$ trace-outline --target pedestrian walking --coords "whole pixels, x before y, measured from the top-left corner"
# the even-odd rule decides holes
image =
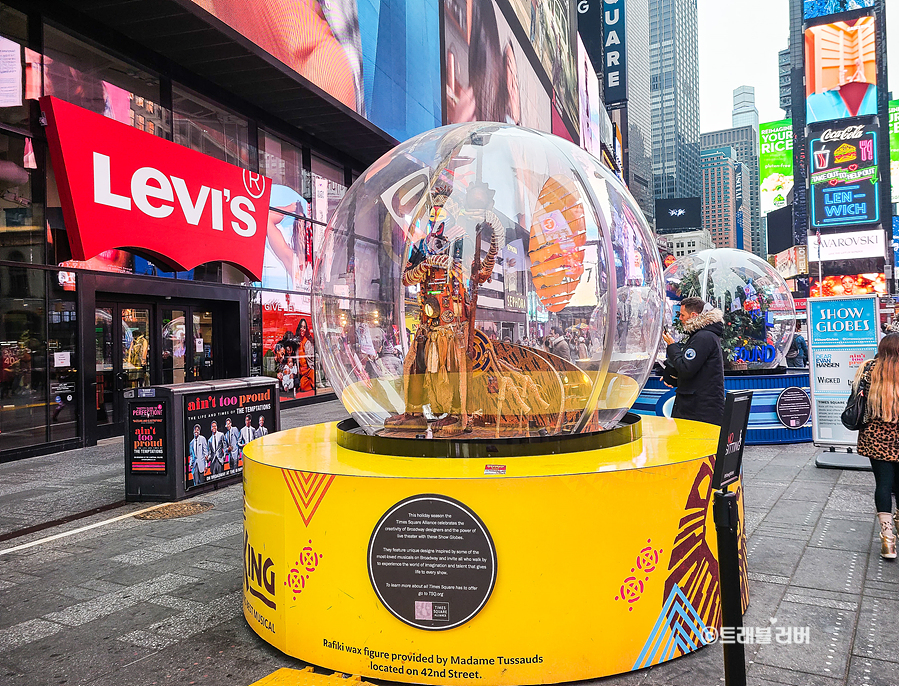
[[[570,347],[568,342],[564,336],[561,328],[555,325],[552,329],[553,337],[550,342],[551,352],[566,361],[571,361],[571,356]]]
[[[724,328],[722,311],[708,305],[699,297],[687,297],[681,303],[679,318],[688,337],[683,343],[675,343],[669,332],[662,332],[667,345],[665,370],[663,381],[676,388],[676,397],[671,417],[706,422],[720,425],[723,419],[725,393],[724,386],[723,353],[720,341]]]
[[[793,368],[801,368],[807,366],[809,353],[807,343],[801,333],[801,324],[797,322],[793,339],[786,355],[787,366]]]
[[[875,358],[860,367],[853,382],[853,389],[856,393],[863,379],[867,388],[863,425],[859,432],[857,447],[858,454],[869,458],[875,478],[875,503],[880,530],[881,544],[881,556],[886,559],[897,558],[895,529],[899,524],[899,509],[893,511],[893,493],[899,500],[899,333],[890,333],[881,340]]]

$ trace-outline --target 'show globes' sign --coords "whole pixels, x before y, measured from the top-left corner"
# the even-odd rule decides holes
[[[52,97],[39,100],[46,117],[49,146],[73,258],[87,260],[108,249],[123,248],[143,252],[183,271],[218,259],[234,264],[256,281],[261,277],[271,183],[269,179]]]

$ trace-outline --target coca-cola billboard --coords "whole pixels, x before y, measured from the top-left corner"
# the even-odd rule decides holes
[[[831,127],[810,138],[811,168],[810,182],[812,228],[844,227],[878,223],[880,219],[878,156],[878,129],[873,123],[835,128]]]
[[[109,249],[128,249],[184,270],[215,260],[234,264],[255,281],[261,278],[271,186],[269,179],[52,97],[39,100],[47,119],[48,141],[73,258],[85,261]]]

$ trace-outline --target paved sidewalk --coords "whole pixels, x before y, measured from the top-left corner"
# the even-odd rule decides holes
[[[3,550],[144,508],[147,504],[128,504],[93,516],[0,543],[0,685],[87,684],[93,686],[173,684],[248,685],[281,667],[303,665],[269,647],[249,629],[241,613],[242,490],[237,484],[199,497],[215,508],[186,518],[150,521],[127,518],[6,555]],[[743,623],[752,627],[793,626],[810,627],[810,644],[747,646],[749,681],[753,686],[897,686],[899,678],[899,565],[881,560],[874,527],[872,474],[815,469],[813,447],[807,445],[746,448],[745,495],[749,550],[751,604]],[[97,447],[0,465],[0,534],[122,500],[123,484],[122,439],[112,439]],[[679,660],[632,674],[596,681],[603,686],[703,686],[723,683],[721,646],[716,644]],[[284,427],[336,419],[346,415],[339,403],[333,402],[285,411]]]

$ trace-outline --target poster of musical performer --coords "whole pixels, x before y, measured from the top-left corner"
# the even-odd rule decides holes
[[[309,295],[274,292],[262,292],[263,360],[263,374],[277,379],[279,396],[282,401],[307,397],[315,394],[315,346],[313,336]]]

